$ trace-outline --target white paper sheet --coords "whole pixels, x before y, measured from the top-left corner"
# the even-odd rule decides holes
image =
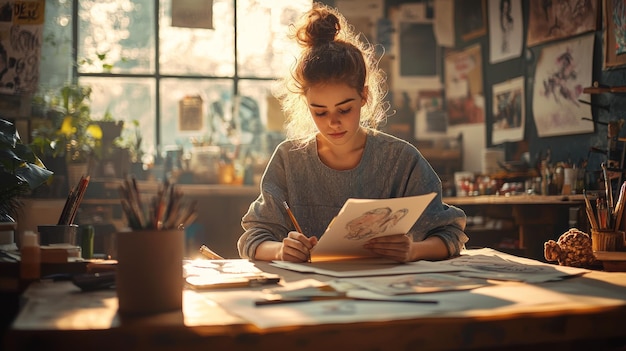
[[[368,259],[342,260],[308,263],[296,263],[281,261],[275,261],[270,264],[276,267],[304,273],[314,273],[336,277],[358,277],[418,273],[426,273],[443,272],[460,271],[461,267],[455,267],[451,265],[442,265],[427,261],[423,261],[403,263],[391,262],[387,260],[374,258]]]
[[[396,234],[407,234],[428,205],[437,194],[430,193],[425,195],[385,199],[348,199],[338,214],[328,227],[311,253],[311,261],[314,262],[332,259],[341,259],[371,257],[374,256],[370,251],[362,247],[367,240],[377,237]]]

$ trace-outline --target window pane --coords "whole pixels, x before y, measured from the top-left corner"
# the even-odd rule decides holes
[[[108,110],[114,120],[123,120],[125,129],[133,129],[133,120],[138,120],[142,136],[141,150],[145,153],[154,157],[156,148],[156,137],[155,85],[153,79],[135,78],[105,78],[83,77],[79,80],[81,85],[88,85],[92,88],[91,101],[91,109],[92,119],[97,120],[102,119]]]
[[[232,77],[234,73],[234,9],[232,0],[213,0],[213,29],[203,29],[179,27],[172,27],[171,8],[171,0],[161,0],[160,27],[159,39],[160,43],[160,61],[161,73],[165,75],[204,75],[220,77]],[[195,3],[206,3],[202,0]]]
[[[42,45],[39,82],[40,88],[43,91],[59,86],[70,80],[72,64],[72,36],[71,3],[63,1],[47,1],[45,5],[44,39]]]
[[[272,116],[267,116],[270,109],[268,105],[274,99],[271,93],[271,86],[274,81],[241,80],[239,83],[240,102],[239,117],[241,127],[242,139],[252,152],[255,156],[264,157],[269,156],[277,144],[284,139],[284,135],[279,131],[276,130],[278,126],[282,126],[283,120],[281,111],[275,111]],[[268,129],[268,118],[273,120],[269,122],[270,126]],[[275,112],[280,112],[278,117]]]
[[[121,73],[153,73],[155,68],[154,27],[154,0],[149,0],[79,0],[78,66],[80,73],[100,73],[104,72]]]
[[[161,109],[162,113],[161,126],[161,137],[162,145],[166,148],[174,145],[181,146],[187,151],[192,147],[192,140],[196,140],[211,144],[230,143],[232,136],[232,106],[231,102],[233,87],[233,80],[202,79],[162,79],[161,84]]]
[[[237,0],[237,54],[239,75],[251,77],[275,77],[282,74],[284,69],[290,67],[293,63],[296,46],[295,42],[287,37],[289,25],[299,18],[301,14],[311,8],[311,0],[276,0],[270,1],[248,0]]]

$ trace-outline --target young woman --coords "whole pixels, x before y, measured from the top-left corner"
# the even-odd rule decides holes
[[[401,262],[443,259],[458,255],[468,239],[464,232],[466,217],[464,211],[441,202],[441,181],[430,165],[412,144],[377,130],[378,124],[386,118],[387,107],[383,104],[385,81],[382,72],[378,69],[373,47],[362,42],[347,24],[345,18],[335,9],[316,3],[295,29],[294,37],[302,48],[302,53],[293,69],[275,92],[288,118],[286,126],[286,139],[275,149],[262,178],[260,195],[252,204],[242,219],[243,235],[237,240],[240,257],[256,260],[280,260],[296,262],[306,261],[319,238],[348,198],[390,198],[411,196],[437,192],[436,196],[409,233],[370,239],[364,246],[378,255]],[[283,203],[287,202],[299,224],[302,232],[296,231]]]

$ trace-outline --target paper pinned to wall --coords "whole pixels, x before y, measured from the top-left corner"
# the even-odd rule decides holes
[[[171,0],[171,12],[172,20],[171,25],[175,27],[198,28],[213,29],[212,21],[213,13],[213,0]]]

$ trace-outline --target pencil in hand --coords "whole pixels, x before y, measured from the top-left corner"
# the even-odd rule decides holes
[[[294,225],[296,230],[300,233],[304,233],[303,232],[296,219],[288,205],[286,201],[284,201],[283,204],[291,220]]]

